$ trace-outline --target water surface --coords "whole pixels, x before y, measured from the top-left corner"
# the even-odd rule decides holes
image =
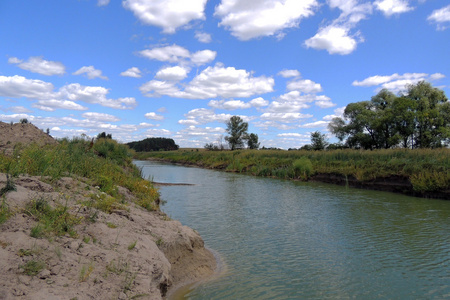
[[[192,186],[164,186],[160,188],[161,198],[167,202],[162,208],[169,216],[197,230],[205,241],[206,245],[218,251],[227,265],[227,273],[217,279],[199,286],[187,293],[184,299],[425,299],[450,299],[450,201],[423,199],[382,192],[362,190],[318,183],[305,183],[255,177],[147,161],[135,161],[136,165],[143,168],[143,174],[156,182],[196,184]]]

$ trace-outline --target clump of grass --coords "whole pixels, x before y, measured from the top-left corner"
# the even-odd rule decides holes
[[[11,176],[7,173],[6,176],[7,177],[6,184],[3,188],[0,189],[0,197],[3,197],[7,193],[11,191],[16,191],[16,187],[14,181],[13,181]]]
[[[45,262],[37,260],[31,260],[26,263],[19,268],[23,269],[24,274],[29,276],[33,276],[37,275],[40,271],[44,269],[46,266]]]
[[[72,237],[76,237],[78,235],[74,229],[74,226],[80,223],[81,219],[69,213],[67,206],[65,206],[59,204],[55,209],[50,206],[45,198],[42,197],[31,201],[26,205],[25,212],[38,221],[37,225],[31,229],[30,235],[33,237],[38,238],[45,236],[50,236],[51,234],[59,236],[61,235],[68,234]]]
[[[114,229],[117,228],[117,225],[113,223],[109,222],[106,223],[107,227]]]
[[[83,265],[80,271],[79,280],[79,282],[85,282],[89,277],[94,270],[94,265],[92,262],[87,265]]]
[[[128,250],[130,251],[134,249],[137,243],[137,240],[133,242],[128,245]]]
[[[294,175],[296,178],[300,178],[306,180],[311,175],[313,171],[313,167],[311,161],[306,157],[301,157],[293,162]]]
[[[2,197],[0,204],[0,224],[2,224],[7,221],[12,214],[11,210],[10,210],[9,206],[6,201],[5,197]]]

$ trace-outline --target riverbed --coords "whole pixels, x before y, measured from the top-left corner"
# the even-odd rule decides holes
[[[186,292],[183,299],[334,299],[338,298],[371,299],[441,299],[450,297],[450,201],[415,198],[391,193],[363,190],[319,183],[296,182],[256,177],[150,161],[135,161],[142,170],[144,176],[158,182],[192,184],[160,186],[161,199],[166,202],[162,208],[169,216],[198,231],[208,246],[218,252],[226,265],[225,274],[211,281],[201,284]]]

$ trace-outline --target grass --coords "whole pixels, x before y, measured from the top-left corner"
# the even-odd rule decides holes
[[[119,192],[118,185],[127,188],[136,198],[135,203],[150,211],[159,209],[159,192],[149,181],[142,178],[140,171],[132,162],[134,152],[126,146],[111,139],[100,139],[91,145],[91,141],[84,138],[61,139],[57,145],[48,145],[43,147],[33,144],[26,147],[20,146],[15,148],[12,157],[0,153],[0,172],[11,174],[7,181],[7,186],[1,189],[3,195],[14,188],[13,178],[23,174],[34,176],[42,176],[46,181],[55,182],[63,177],[75,177],[92,186],[97,186],[100,192],[96,191],[91,195],[92,200],[90,204],[84,203],[86,205],[109,213],[116,209],[126,209],[127,203]],[[4,202],[0,208],[0,223],[8,216],[7,207]],[[90,221],[95,221],[97,216],[93,215]]]
[[[135,242],[130,243],[130,245],[128,245],[128,250],[130,251],[134,249],[137,243],[137,241],[133,241]]]
[[[77,237],[77,234],[73,227],[81,222],[81,218],[70,214],[66,205],[58,204],[54,209],[50,206],[45,198],[39,198],[31,201],[26,206],[25,213],[34,218],[39,223],[31,229],[30,236],[37,238],[54,235],[59,236],[68,234],[72,237]]]
[[[44,269],[46,266],[45,262],[38,260],[31,260],[19,267],[24,270],[23,271],[25,275],[33,276],[37,275],[40,271]]]
[[[367,181],[379,178],[394,176],[401,176],[409,179],[415,191],[420,192],[429,192],[447,189],[450,185],[450,149],[443,148],[439,149],[395,149],[370,151],[360,150],[306,151],[260,150],[214,151],[195,151],[182,149],[177,151],[136,153],[136,159],[154,158],[179,163],[248,174],[256,176],[306,180],[317,174],[337,174],[345,176],[352,176],[361,181]]]

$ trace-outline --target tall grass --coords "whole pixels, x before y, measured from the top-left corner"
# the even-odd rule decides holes
[[[66,176],[80,178],[90,184],[98,187],[103,192],[119,201],[121,197],[118,192],[118,186],[127,187],[137,198],[136,203],[150,210],[158,209],[159,193],[149,181],[142,179],[139,169],[132,164],[133,151],[129,150],[127,146],[110,139],[100,139],[94,142],[81,138],[59,140],[59,144],[42,147],[34,144],[24,148],[16,148],[11,156],[0,155],[0,172],[7,173],[14,177],[23,174],[42,176],[47,180],[54,181]]]
[[[305,180],[317,174],[336,174],[346,176],[352,176],[361,181],[368,181],[377,178],[396,176],[408,178],[417,192],[431,192],[450,188],[450,149],[419,149],[415,150],[403,149],[375,150],[376,151],[353,150],[313,151],[250,150],[230,151],[189,151],[183,150],[164,152],[136,153],[137,159],[155,158],[173,162],[196,165],[209,168],[222,169],[228,171],[245,173],[258,176]]]

